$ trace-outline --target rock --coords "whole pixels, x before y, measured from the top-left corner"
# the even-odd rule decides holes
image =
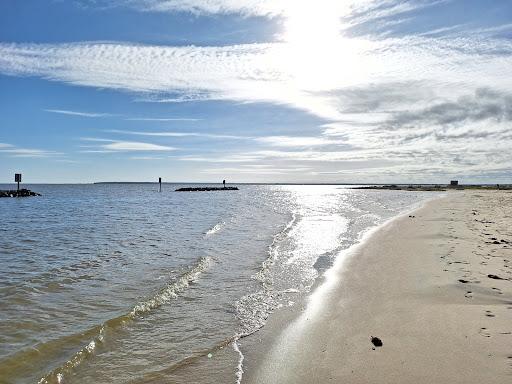
[[[488,276],[487,274],[488,278],[499,280],[507,280],[503,278],[493,274],[488,274]]]
[[[27,189],[20,189],[19,192],[16,190],[0,190],[0,197],[23,197],[38,196],[42,196],[38,193],[34,192]]]
[[[223,191],[230,190],[230,191],[234,190],[238,190],[238,188],[236,187],[183,187],[185,188],[181,188],[174,190],[177,192],[185,192],[204,191]]]
[[[371,336],[371,340],[372,344],[376,347],[382,347],[383,345],[383,343],[381,339],[380,338]]]

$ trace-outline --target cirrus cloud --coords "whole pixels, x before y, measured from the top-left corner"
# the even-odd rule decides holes
[[[99,143],[95,145],[81,146],[93,149],[84,150],[81,152],[90,153],[98,153],[121,152],[134,152],[173,151],[178,148],[145,142],[126,141],[95,138],[81,138],[82,141]]]

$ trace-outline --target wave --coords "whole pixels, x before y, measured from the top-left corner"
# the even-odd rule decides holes
[[[218,232],[225,226],[225,222],[222,221],[222,222],[217,223],[217,224],[207,231],[205,232],[205,236],[210,236]]]
[[[148,373],[144,374],[143,377],[137,378],[131,381],[132,384],[137,384],[154,383],[155,381],[162,380],[169,377],[174,372],[192,364],[203,358],[210,358],[212,354],[218,352],[230,344],[239,356],[235,374],[237,384],[241,384],[242,377],[244,372],[243,367],[244,356],[240,350],[238,342],[251,334],[237,334],[228,338],[221,340],[211,347],[200,350],[174,363],[168,367]]]
[[[255,317],[253,313],[247,313],[245,317],[243,314],[242,307],[248,308],[252,306],[240,304],[243,298],[236,305],[238,314],[237,315],[241,323],[246,325],[241,327],[240,331],[231,337],[220,341],[211,347],[203,350],[197,351],[166,368],[146,374],[142,377],[133,381],[135,383],[149,383],[162,378],[166,377],[173,372],[191,364],[202,358],[208,357],[213,353],[229,345],[231,345],[234,350],[239,356],[235,374],[237,384],[241,383],[244,371],[243,367],[244,357],[239,345],[240,340],[259,331],[264,324],[264,321],[255,323],[244,321],[244,317],[248,320]],[[258,279],[262,284],[267,283],[269,288],[272,284],[271,277],[264,272],[277,256],[278,252],[276,248],[278,243],[285,237],[297,221],[299,216],[293,214],[292,218],[283,229],[279,233],[275,235],[268,251],[269,256],[263,263]],[[212,234],[221,229],[224,223],[219,223],[206,233]],[[267,302],[263,297],[256,300],[262,302]],[[264,294],[267,295],[268,291]]]
[[[232,345],[234,350],[239,354],[239,360],[237,365],[237,369],[235,374],[236,376],[236,384],[241,384],[242,379],[244,371],[243,366],[244,356],[240,349],[238,342],[238,338],[233,341]]]
[[[169,377],[172,373],[193,363],[202,358],[209,358],[215,353],[229,345],[231,345],[237,350],[235,346],[238,340],[245,336],[235,335],[218,342],[213,346],[194,352],[190,355],[174,363],[168,367],[148,373],[144,374],[144,376],[131,381],[132,384],[137,384],[154,383],[155,381],[162,380]],[[241,373],[239,377],[238,371],[239,372],[243,372],[241,369],[241,363],[243,360],[243,355],[239,351],[240,357],[237,375],[241,381]]]
[[[299,220],[299,214],[293,213],[292,218],[281,231],[276,234],[268,248],[268,257],[262,264],[261,269],[252,277],[261,283],[261,290],[242,297],[236,304],[237,316],[240,322],[240,328],[239,337],[245,337],[259,330],[265,324],[270,312],[277,307],[281,293],[273,290],[273,276],[271,272],[271,266],[275,263],[279,253],[279,244],[288,234]]]
[[[94,334],[93,338],[67,361],[41,378],[38,382],[40,384],[61,383],[66,375],[70,373],[84,361],[92,357],[99,346],[104,343],[108,334],[129,322],[136,320],[138,317],[162,306],[178,296],[182,292],[206,270],[211,263],[211,258],[207,257],[201,257],[193,267],[176,279],[170,282],[152,297],[139,303],[128,313],[108,320],[101,325],[93,328],[80,336]],[[58,343],[59,339],[44,344],[37,348],[39,352],[51,343]]]
[[[204,257],[199,259],[196,265],[188,271],[182,275],[176,280],[170,283],[158,293],[150,299],[136,305],[130,313],[131,318],[150,311],[157,308],[171,300],[177,298],[178,294],[188,287],[190,283],[196,280],[202,272],[204,272],[209,266],[211,262],[211,257]]]

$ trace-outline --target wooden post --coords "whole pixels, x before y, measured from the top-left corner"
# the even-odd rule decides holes
[[[159,181],[159,192],[163,191],[162,190],[162,180],[160,176]]]

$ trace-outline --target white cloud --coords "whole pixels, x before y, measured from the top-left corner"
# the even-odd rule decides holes
[[[17,147],[9,144],[0,143],[0,155],[5,154],[11,157],[36,158],[46,158],[60,156],[63,154],[55,151],[46,150],[42,149],[24,148]]]
[[[261,160],[262,156],[256,152],[252,152],[248,153],[239,153],[224,155],[219,156],[211,154],[207,156],[194,156],[190,155],[184,156],[179,157],[178,160],[184,161],[206,163],[237,163],[252,162]]]
[[[44,111],[57,114],[61,114],[73,116],[86,117],[97,118],[101,117],[105,117],[122,116],[122,115],[107,113],[87,112],[79,111],[56,109],[43,109]],[[171,122],[175,121],[180,122],[195,122],[200,121],[203,119],[193,118],[178,117],[172,118],[163,118],[141,117],[127,117],[123,120],[130,121],[136,121],[159,122]]]
[[[150,160],[148,161],[155,160],[162,160],[165,158],[161,157],[143,156],[132,156],[134,157],[130,157],[130,159],[135,160]]]
[[[327,137],[312,137],[290,136],[268,136],[264,137],[259,137],[255,139],[257,141],[261,143],[267,144],[271,146],[282,147],[312,147],[343,144],[344,143],[338,140],[333,140]]]
[[[489,87],[503,90],[512,87],[512,79],[508,74],[511,64],[512,44],[502,40],[480,41],[459,38],[448,42],[421,37],[375,41],[340,38],[333,39],[330,45],[312,52],[302,51],[289,44],[255,44],[221,47],[171,47],[97,43],[49,45],[17,44],[0,44],[0,72],[22,76],[37,76],[79,85],[118,89],[155,96],[175,93],[183,95],[207,94],[210,99],[245,101],[264,101],[293,106],[332,120],[341,119],[342,100],[334,91],[354,87],[365,87],[376,84],[399,82],[404,84],[421,81],[434,98],[453,98],[479,87]]]
[[[85,141],[103,143],[91,146],[81,146],[84,147],[91,147],[96,149],[84,150],[81,152],[90,153],[99,153],[122,152],[144,151],[148,152],[157,151],[172,151],[177,149],[177,148],[150,143],[143,142],[125,141],[95,138],[82,138],[81,140]]]
[[[299,172],[301,173],[308,172],[312,169],[309,167],[297,167],[283,168],[271,167],[259,168],[245,167],[235,167],[213,168],[208,168],[203,170],[202,173],[211,174],[239,174],[262,175],[283,175],[291,173],[295,173]]]
[[[87,117],[95,118],[100,117],[106,117],[113,116],[113,115],[106,113],[97,113],[83,112],[67,110],[53,109],[44,109],[44,111],[52,113],[68,115],[74,116]]]
[[[110,130],[107,132],[129,135],[161,137],[186,138],[195,137],[200,138],[223,139],[238,140],[253,141],[258,143],[275,147],[295,148],[298,147],[302,148],[307,147],[322,147],[336,145],[344,145],[343,141],[329,137],[317,137],[311,136],[307,137],[301,136],[262,136],[258,137],[220,134],[213,134],[201,132],[180,132],[166,131],[160,132],[138,131],[116,130]]]
[[[472,30],[466,25],[463,33],[452,33],[460,26],[440,26],[428,33],[390,38],[342,35],[348,28],[377,20],[385,25],[396,22],[392,16],[408,17],[412,10],[446,2],[378,0],[302,2],[298,1],[132,0],[117,2],[144,10],[168,12],[182,11],[206,14],[238,13],[243,15],[278,16],[283,29],[279,42],[212,47],[181,46],[177,47],[114,43],[26,44],[0,43],[0,73],[18,76],[35,76],[76,85],[114,89],[130,92],[139,100],[162,102],[187,102],[197,100],[226,100],[240,102],[265,102],[297,108],[308,112],[325,121],[317,136],[295,137],[277,135],[250,138],[195,132],[116,132],[133,135],[160,137],[197,137],[250,139],[272,150],[213,155],[207,154],[180,157],[182,161],[240,163],[277,161],[289,166],[291,162],[315,163],[317,173],[343,174],[343,169],[335,169],[326,163],[352,166],[354,161],[378,162],[384,159],[394,162],[383,174],[405,175],[420,168],[437,174],[441,168],[448,172],[465,171],[471,174],[494,173],[512,166],[508,150],[511,144],[510,121],[512,78],[509,74],[512,63],[512,41],[493,37],[491,32],[508,30],[509,25]],[[162,145],[127,141],[109,141],[98,145],[90,151],[172,150]],[[165,118],[135,118],[141,121],[169,121]]]
[[[453,0],[368,0],[366,1],[350,1],[352,12],[349,14],[351,25],[373,21],[374,23],[376,19],[381,19],[391,17],[396,17],[402,14],[423,8],[435,6],[452,1]]]
[[[254,139],[251,137],[233,135],[215,134],[195,132],[178,132],[166,131],[160,132],[138,131],[116,130],[110,130],[107,132],[129,135],[145,136],[162,137],[178,137],[176,138],[185,137],[196,137],[203,138],[224,139],[245,140]]]
[[[187,122],[185,121],[193,122],[200,121],[203,119],[191,118],[127,118],[124,120],[131,121],[145,121],[164,122],[177,121],[182,122]]]
[[[130,5],[144,11],[171,12],[179,11],[199,14],[239,13],[245,15],[250,15],[271,16],[281,14],[291,0],[126,0],[125,4]]]
[[[129,135],[161,137],[184,138],[199,138],[240,140],[251,141],[274,147],[297,148],[322,147],[337,145],[342,145],[345,143],[341,140],[329,137],[322,137],[280,136],[262,136],[258,137],[217,134],[204,133],[200,132],[174,132],[170,131],[158,132],[138,131],[116,130],[110,130],[107,132]]]
[[[109,144],[102,145],[102,147],[108,150],[121,151],[168,151],[175,150],[176,148],[154,144],[149,143],[137,142],[120,141],[116,141]]]
[[[199,15],[237,14],[244,16],[264,16],[269,17],[282,16],[286,17],[292,12],[305,7],[312,8],[311,3],[294,0],[113,0],[76,0],[80,4],[95,7],[109,8],[119,6],[125,6],[145,12],[186,12]],[[426,7],[444,3],[451,0],[345,0],[341,1],[327,0],[316,0],[312,5],[317,9],[327,9],[337,17],[350,17],[358,21],[366,21],[372,19],[382,18]]]

